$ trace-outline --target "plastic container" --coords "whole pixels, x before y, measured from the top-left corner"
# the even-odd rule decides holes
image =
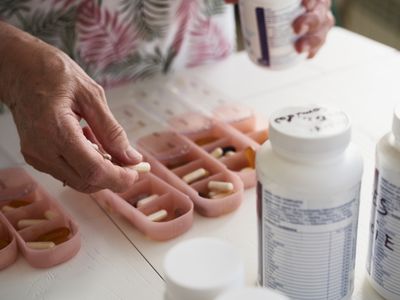
[[[283,295],[269,289],[261,288],[254,288],[246,287],[248,288],[233,289],[226,292],[216,298],[215,300],[288,300],[290,299]]]
[[[259,282],[261,286],[276,289],[293,299],[349,299],[353,290],[356,242],[359,202],[359,193],[363,166],[361,156],[350,142],[351,134],[351,126],[348,118],[342,111],[315,106],[295,107],[283,109],[271,116],[270,123],[270,140],[262,146],[256,157],[256,165],[258,182],[257,197],[259,248]]]
[[[165,281],[166,287],[165,296],[165,300],[214,300],[217,295],[229,289],[242,287],[244,284],[244,264],[240,256],[234,247],[227,242],[213,238],[198,238],[181,242],[169,250],[164,260]]]
[[[293,31],[292,24],[295,19],[305,11],[301,4],[302,0],[240,0],[239,5],[241,20],[242,32],[244,37],[246,50],[251,60],[257,65],[277,70],[287,68],[297,63],[306,57],[300,54],[295,50],[294,43],[298,37]]]
[[[76,255],[80,248],[80,238],[78,226],[56,201],[21,168],[10,168],[0,170],[0,182],[1,186],[0,197],[0,244],[5,242],[5,246],[0,248],[0,269],[7,267],[14,262],[18,254],[18,249],[29,263],[34,267],[41,268],[47,268],[64,262]],[[53,243],[52,247],[47,247],[40,249],[35,248],[32,244],[44,243]],[[34,223],[27,226],[26,222],[32,222],[32,218]]]
[[[367,265],[367,269],[371,283],[378,293],[382,295],[385,299],[396,300],[400,299],[400,274],[399,270],[400,262],[400,107],[396,107],[393,118],[392,131],[381,138],[377,145],[376,152],[376,162],[375,181],[371,219],[370,234],[370,244]]]

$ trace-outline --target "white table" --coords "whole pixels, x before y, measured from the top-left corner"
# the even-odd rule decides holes
[[[244,102],[266,116],[281,106],[312,103],[335,105],[346,111],[353,120],[353,139],[363,153],[365,164],[361,201],[356,269],[355,289],[352,299],[363,300],[381,299],[370,286],[366,278],[365,263],[368,239],[368,226],[370,211],[374,165],[374,149],[378,138],[390,129],[393,105],[400,102],[399,86],[400,82],[400,55],[397,51],[344,30],[336,28],[329,35],[326,46],[315,59],[287,71],[271,72],[259,68],[251,63],[245,53],[239,53],[221,63],[190,70],[182,74],[199,78],[221,90],[236,101]],[[180,241],[199,236],[211,236],[228,240],[238,248],[246,263],[246,277],[248,285],[255,285],[257,273],[257,252],[255,202],[254,188],[245,192],[245,200],[237,211],[223,217],[212,219],[202,217],[196,214],[193,227],[183,236],[167,242],[157,242],[147,239],[129,223],[120,217],[108,214],[87,196],[64,187],[50,176],[38,172],[24,165],[49,192],[56,197],[81,226],[82,247],[78,255],[68,262],[50,269],[34,269],[20,256],[15,264],[0,272],[0,299],[134,299],[163,300],[162,260],[167,250]],[[0,116],[0,149],[16,162],[23,164],[18,145],[19,141],[10,114]],[[108,100],[112,104],[129,99],[132,86],[125,86],[107,92]],[[1,154],[0,161],[5,160],[5,154]]]

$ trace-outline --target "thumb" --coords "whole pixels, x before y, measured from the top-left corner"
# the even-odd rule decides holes
[[[100,86],[97,92],[97,96],[88,101],[84,101],[84,104],[80,103],[81,115],[86,121],[92,130],[96,138],[100,143],[104,150],[108,152],[111,156],[123,165],[127,165],[136,164],[142,161],[142,155],[131,146],[126,134],[121,125],[116,120],[112,114],[106,102],[106,101],[103,89]]]

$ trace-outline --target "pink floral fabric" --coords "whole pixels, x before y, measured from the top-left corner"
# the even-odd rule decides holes
[[[234,27],[232,7],[225,5],[223,0],[2,0],[0,4],[0,18],[60,48],[80,64],[87,73],[104,86],[110,86],[123,82],[147,77],[157,73],[166,73],[176,69],[195,66],[219,60],[229,55],[234,47]]]

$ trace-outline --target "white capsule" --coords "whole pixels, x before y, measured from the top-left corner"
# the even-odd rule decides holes
[[[163,209],[156,212],[147,216],[147,218],[151,221],[156,222],[161,221],[167,217],[168,215],[167,211]]]
[[[219,158],[223,156],[223,149],[220,147],[215,148],[210,154],[214,157],[217,158]]]
[[[209,174],[209,173],[206,169],[202,168],[200,168],[196,170],[190,173],[189,173],[182,177],[183,181],[184,181],[188,184],[190,184],[200,179],[208,176]]]
[[[22,219],[18,221],[17,225],[18,229],[22,229],[35,225],[39,224],[45,221],[48,221],[45,219]]]
[[[53,211],[49,210],[45,211],[44,215],[46,219],[51,220],[56,218],[60,215],[59,214]]]
[[[149,172],[151,169],[151,165],[147,162],[141,162],[141,163],[134,165],[130,166],[129,168],[130,168],[138,172],[138,173],[142,173]]]
[[[138,201],[137,202],[136,207],[138,208],[144,206],[144,205],[153,201],[159,197],[159,195],[158,194],[155,194],[151,195],[147,197],[143,198]]]
[[[107,153],[104,153],[102,154],[104,159],[112,161],[110,160],[112,160],[112,156],[111,155]]]
[[[232,183],[230,182],[216,181],[212,181],[212,180],[208,182],[208,188],[211,190],[221,192],[229,192],[233,191],[234,187]]]
[[[242,172],[254,171],[254,168],[248,167],[246,167],[242,169],[239,171]]]
[[[229,157],[234,155],[237,153],[233,151],[228,151],[223,155]]]
[[[56,243],[48,241],[50,242],[26,242],[27,246],[33,249],[41,250],[48,249],[55,247],[55,244]]]

